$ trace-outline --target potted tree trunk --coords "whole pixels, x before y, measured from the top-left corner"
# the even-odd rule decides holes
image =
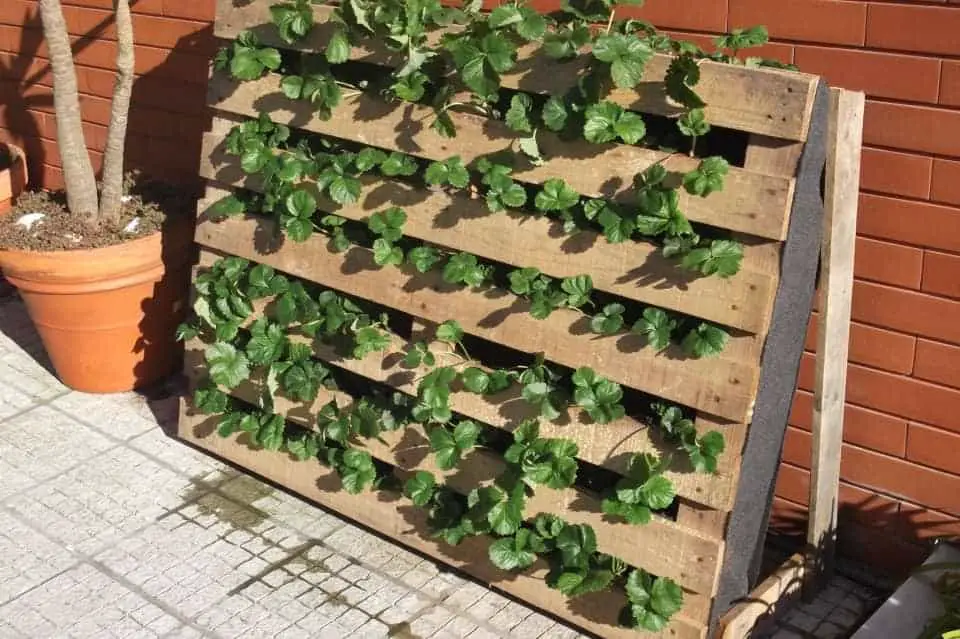
[[[124,171],[124,147],[135,69],[133,28],[128,0],[114,0],[117,41],[117,71],[99,189],[84,137],[71,44],[59,0],[40,0],[39,7],[54,80],[54,100],[58,144],[65,188],[64,199],[48,193],[23,193],[11,214],[0,220],[0,269],[20,293],[57,372],[66,385],[85,392],[118,392],[149,384],[172,372],[180,360],[174,330],[183,317],[189,272],[192,223],[185,210],[166,210],[131,189]]]

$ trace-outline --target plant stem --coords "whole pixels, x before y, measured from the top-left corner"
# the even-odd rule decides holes
[[[609,34],[612,28],[616,13],[615,9],[611,11],[606,28],[606,33]]]
[[[123,192],[124,152],[135,65],[133,26],[128,0],[115,0],[116,13],[117,49],[117,76],[111,106],[110,122],[108,127],[103,169],[103,182],[100,205],[99,218],[104,221],[117,222],[120,216]]]
[[[99,208],[95,176],[85,142],[81,118],[76,75],[69,36],[59,0],[40,0],[40,9],[44,35],[47,44],[53,76],[54,94],[54,104],[57,126],[57,138],[66,188],[68,209],[72,214],[85,216],[91,222],[95,221]]]

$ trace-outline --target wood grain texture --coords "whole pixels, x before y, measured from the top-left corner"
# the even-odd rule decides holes
[[[256,81],[237,82],[220,73],[214,73],[209,86],[209,102],[218,111],[251,117],[267,111],[273,120],[301,129],[433,160],[442,160],[458,154],[467,165],[480,157],[507,150],[518,136],[502,122],[467,113],[451,113],[458,130],[456,138],[443,138],[426,127],[433,116],[432,108],[411,104],[388,104],[376,96],[364,94],[345,100],[327,120],[317,117],[309,103],[287,99],[280,90],[280,75],[270,75]],[[698,161],[681,154],[670,154],[627,145],[590,143],[585,140],[565,141],[548,130],[537,135],[544,161],[540,166],[519,162],[513,177],[526,183],[539,184],[551,178],[564,178],[572,188],[589,197],[628,198],[635,175],[658,162],[671,171],[685,172],[697,166]],[[723,190],[704,198],[690,195],[680,188],[680,209],[693,221],[771,239],[783,240],[794,188],[794,178],[759,174],[732,167],[726,177]]]
[[[670,454],[675,449],[644,423],[628,416],[603,425],[595,423],[579,409],[572,407],[565,410],[559,420],[540,422],[540,432],[543,437],[569,439],[578,445],[580,459],[620,474],[626,474],[630,457],[634,453]],[[715,429],[724,435],[726,447],[718,462],[718,473],[714,475],[693,472],[684,462],[682,453],[674,456],[675,463],[664,474],[673,483],[678,495],[698,511],[707,510],[725,511],[733,506],[734,488],[745,430],[741,425],[729,425],[701,416],[695,422],[699,435]],[[416,396],[417,380],[430,371],[428,367],[407,368],[394,353],[405,352],[409,343],[395,335],[391,335],[391,346],[384,357],[372,354],[361,360],[342,358],[332,347],[295,333],[289,339],[311,346],[317,358],[330,365],[387,385],[410,396]],[[482,396],[455,387],[451,390],[450,404],[453,411],[491,426],[512,432],[523,420],[537,418],[539,414],[536,409],[520,397],[518,386],[494,395]],[[188,376],[197,377],[203,368],[201,360],[193,359],[187,367]],[[298,414],[306,420],[314,419],[322,401],[312,411],[303,406]],[[255,311],[259,314],[267,304],[257,301]],[[340,394],[337,399],[342,403],[351,401],[347,395]],[[212,255],[205,251],[200,263]],[[694,518],[691,526],[701,529]],[[470,364],[489,371],[476,362]],[[432,350],[440,351],[445,345]]]
[[[616,626],[616,619],[626,600],[621,592],[609,592],[573,600],[547,587],[544,580],[547,570],[542,562],[522,573],[504,573],[491,564],[487,556],[488,539],[476,537],[466,539],[454,548],[430,536],[425,511],[400,498],[388,502],[375,492],[351,495],[343,490],[336,473],[316,460],[297,462],[287,454],[250,448],[243,443],[242,437],[222,438],[215,434],[215,418],[194,414],[182,402],[178,430],[181,439],[282,486],[321,506],[332,510],[428,556],[460,569],[487,585],[514,596],[596,634],[613,639],[634,639],[637,631]],[[704,639],[706,629],[680,612],[661,634],[646,636],[676,639]]]
[[[702,593],[691,599],[696,613],[708,614],[710,597],[719,574],[723,542],[683,527],[668,519],[655,516],[648,525],[637,526],[605,519],[602,514],[599,497],[594,493],[576,488],[555,490],[538,486],[526,500],[524,517],[531,518],[542,512],[555,513],[571,523],[588,524],[595,529],[600,550],[622,558],[631,565],[641,565],[655,574],[672,578],[691,593]],[[506,464],[499,455],[481,448],[472,448],[453,470],[444,470],[438,467],[430,450],[427,434],[422,425],[413,424],[399,430],[382,432],[377,439],[355,437],[354,445],[367,451],[375,458],[406,471],[427,471],[460,493],[466,495],[475,487],[489,485],[505,470]],[[316,416],[321,406],[334,400],[342,407],[349,406],[353,399],[341,392],[323,390],[311,406],[276,395],[274,411],[296,424],[315,431]],[[227,393],[255,406],[262,393],[262,386],[255,381],[248,381]],[[203,365],[202,352],[194,342],[188,348],[189,365],[193,367],[193,377],[202,376]]]
[[[807,575],[808,592],[829,577],[833,567],[837,530],[839,486],[847,364],[849,343],[859,191],[859,181],[865,100],[864,93],[833,89],[830,94],[830,101],[823,236],[821,254],[819,319],[812,430],[812,456],[810,486],[810,513],[807,536],[808,547],[819,549],[816,561]]]
[[[803,554],[797,553],[784,562],[778,569],[755,588],[739,603],[724,614],[719,621],[715,635],[716,639],[742,639],[753,636],[752,631],[760,619],[780,615],[789,602],[790,598],[799,593],[806,568],[806,559]]]
[[[757,362],[732,361],[721,356],[689,360],[675,344],[659,354],[644,346],[641,337],[627,335],[598,338],[590,332],[583,315],[562,308],[543,321],[528,314],[528,302],[496,287],[478,292],[444,283],[437,270],[422,274],[375,266],[371,251],[355,246],[343,254],[329,253],[324,236],[315,236],[303,243],[285,242],[277,247],[275,222],[264,218],[235,218],[216,223],[202,217],[197,226],[196,241],[203,246],[269,265],[284,272],[438,323],[456,317],[468,333],[529,353],[544,353],[547,359],[574,368],[587,365],[609,379],[653,395],[734,421],[748,421],[759,380]],[[209,189],[207,203],[221,198]]]
[[[312,189],[322,210],[356,221],[365,221],[372,213],[391,206],[400,206],[409,216],[403,230],[405,235],[452,249],[471,252],[481,257],[521,267],[535,266],[545,273],[558,278],[590,273],[595,288],[626,298],[751,332],[764,331],[772,307],[776,286],[775,274],[750,271],[748,262],[733,278],[694,277],[674,260],[664,257],[656,245],[640,242],[609,243],[602,235],[592,231],[583,231],[573,235],[565,234],[559,221],[514,211],[496,214],[489,213],[483,199],[460,193],[419,189],[398,180],[370,177],[364,179],[364,191],[358,203],[341,207]],[[224,154],[222,136],[212,133],[204,136],[200,170],[202,176],[223,184],[262,192],[262,179],[243,173],[235,157]]]
[[[700,82],[696,89],[706,103],[706,119],[717,126],[793,140],[805,140],[808,135],[816,76],[770,69],[755,69],[702,61]],[[271,46],[312,51],[325,49],[331,30],[328,20],[332,8],[319,6],[314,9],[317,25],[306,38],[293,45],[282,42],[270,22],[269,4],[255,2],[243,7],[234,6],[233,0],[218,0],[215,36],[233,39],[240,31],[250,30],[257,34],[263,43]],[[559,63],[539,53],[535,44],[520,47],[518,58],[522,62],[501,78],[504,87],[534,93],[560,95],[573,87],[584,72],[588,56],[584,55],[573,61]],[[607,98],[635,111],[667,116],[678,115],[683,111],[665,97],[661,86],[671,57],[657,54],[647,65],[643,81],[635,90],[614,90]],[[351,59],[398,67],[399,60],[375,42],[363,41],[351,51]]]

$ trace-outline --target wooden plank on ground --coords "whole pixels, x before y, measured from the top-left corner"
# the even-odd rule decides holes
[[[754,69],[705,61],[700,63],[701,79],[696,89],[706,103],[706,119],[716,126],[794,140],[805,140],[809,130],[816,76],[770,69]],[[332,30],[328,20],[332,7],[319,6],[314,8],[316,26],[306,38],[292,45],[280,40],[275,27],[270,24],[269,3],[252,2],[240,7],[232,0],[218,0],[215,36],[232,39],[242,30],[253,30],[266,45],[310,51],[324,51]],[[537,44],[520,47],[518,58],[525,62],[502,76],[502,85],[507,88],[542,94],[561,95],[573,87],[584,72],[590,56],[584,55],[573,61],[561,64],[536,52]],[[662,85],[670,60],[669,56],[657,54],[647,65],[642,83],[635,90],[614,90],[607,98],[633,110],[667,116],[679,115],[682,111],[664,96]],[[398,67],[401,61],[376,43],[365,41],[351,51],[351,59]]]
[[[214,432],[216,418],[190,414],[182,401],[178,432],[180,438],[285,487],[318,504],[376,530],[381,534],[445,563],[461,569],[485,583],[551,613],[567,619],[590,632],[613,639],[636,639],[636,630],[616,627],[615,622],[626,599],[621,593],[610,592],[571,600],[545,585],[546,566],[539,564],[522,574],[505,573],[495,568],[487,558],[487,538],[467,538],[460,546],[452,547],[432,538],[427,527],[425,511],[400,498],[393,501],[384,498],[384,493],[347,494],[342,488],[335,472],[314,460],[296,462],[287,454],[248,448],[237,437],[221,438]],[[646,636],[676,639],[704,639],[706,630],[702,625],[691,620],[681,612],[672,619],[670,625],[660,634]]]
[[[528,314],[528,302],[500,288],[478,292],[446,284],[437,271],[414,275],[396,268],[383,269],[375,265],[371,251],[355,246],[343,254],[333,254],[326,248],[324,236],[315,236],[303,243],[285,242],[277,247],[270,239],[278,237],[274,222],[264,218],[235,218],[216,223],[202,218],[196,230],[196,241],[206,247],[269,265],[284,272],[436,322],[456,318],[468,333],[529,353],[543,352],[546,358],[569,367],[589,366],[608,379],[701,411],[738,422],[748,422],[759,376],[757,362],[730,361],[723,356],[699,359],[686,358],[675,344],[659,354],[644,346],[642,338],[627,334],[601,338],[590,333],[583,315],[561,308],[543,321]]]
[[[409,104],[388,104],[376,96],[364,94],[345,100],[326,121],[318,117],[308,102],[290,100],[281,93],[279,75],[269,75],[257,81],[237,82],[220,73],[214,73],[209,88],[210,103],[216,110],[254,118],[267,111],[274,120],[300,129],[435,160],[442,160],[458,154],[466,165],[482,156],[503,152],[518,136],[502,122],[467,113],[451,113],[458,127],[457,137],[448,140],[429,130],[425,124],[434,115],[431,107]],[[545,162],[541,165],[518,166],[513,176],[522,181],[537,184],[551,178],[564,178],[573,189],[586,196],[621,199],[630,195],[635,175],[655,163],[661,162],[666,169],[683,172],[696,167],[697,161],[683,155],[649,150],[634,146],[563,140],[557,135],[545,130],[537,136]],[[690,220],[771,239],[783,240],[794,188],[794,178],[758,174],[732,167],[726,178],[723,190],[704,198],[690,195],[680,188],[680,207]]]
[[[439,190],[425,190],[397,180],[369,176],[364,179],[364,190],[358,203],[341,207],[312,189],[322,210],[356,221],[364,221],[373,213],[390,206],[400,206],[408,215],[403,231],[406,235],[455,250],[467,251],[487,259],[523,267],[535,267],[557,279],[589,273],[596,289],[637,301],[752,332],[762,330],[771,311],[776,287],[776,275],[745,270],[730,278],[698,277],[679,266],[676,260],[663,257],[660,247],[650,243],[630,241],[613,245],[595,231],[583,231],[572,235],[565,233],[559,220],[512,211],[499,214],[490,214],[482,198]],[[225,184],[262,192],[260,176],[245,174],[236,159],[223,153],[223,135],[205,134],[200,170],[201,176]]]
[[[721,617],[715,635],[716,639],[744,639],[752,636],[752,630],[761,620],[770,618],[781,613],[784,605],[800,591],[806,564],[804,556],[798,553],[790,557],[773,573]]]
[[[852,297],[860,168],[865,98],[863,93],[833,89],[830,95],[825,201],[821,255],[819,321],[812,429],[812,457],[810,487],[810,514],[807,537],[808,547],[815,551],[815,559],[807,577],[807,595],[824,583],[832,572],[836,542],[838,501],[848,347]]]
[[[540,432],[543,437],[569,439],[578,445],[580,459],[620,474],[626,473],[630,456],[635,453],[652,453],[660,455],[673,448],[652,432],[646,424],[628,416],[604,425],[595,424],[578,409],[570,408],[556,421],[541,421]],[[717,475],[698,473],[680,463],[672,464],[678,470],[669,470],[664,474],[673,484],[679,496],[712,509],[724,510],[732,507],[735,480],[745,431],[742,427],[731,427],[702,416],[694,422],[700,435],[714,429],[725,435],[726,450],[718,460]],[[408,369],[397,357],[370,355],[361,360],[341,358],[332,347],[295,333],[290,339],[311,345],[316,356],[326,363],[387,385],[411,396],[416,396],[416,380],[428,372],[427,368]],[[452,410],[488,425],[512,432],[523,420],[539,417],[536,409],[520,398],[516,387],[495,395],[483,396],[454,388],[449,399]],[[394,335],[389,353],[405,352],[407,342]],[[298,415],[314,419],[317,411],[310,412],[301,406]],[[196,366],[202,368],[202,359],[189,353],[194,344],[188,350],[188,357],[194,357]],[[348,396],[340,396],[340,403],[350,402]],[[255,310],[261,309],[263,304],[257,303]]]

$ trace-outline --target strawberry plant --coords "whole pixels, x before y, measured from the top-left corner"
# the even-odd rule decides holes
[[[441,160],[296,132],[264,115],[233,127],[224,144],[259,192],[238,190],[211,207],[211,218],[247,215],[272,217],[286,240],[303,243],[319,232],[331,252],[362,251],[379,267],[428,274],[474,295],[516,295],[514,310],[541,320],[568,316],[602,339],[634,335],[664,356],[698,358],[720,355],[731,337],[723,327],[597,290],[590,272],[571,275],[545,261],[532,266],[501,264],[464,250],[427,243],[403,234],[408,212],[388,202],[369,209],[363,191],[383,177],[393,186],[428,187],[452,198],[482,198],[488,213],[547,217],[559,236],[588,232],[610,244],[652,243],[688,277],[736,277],[745,253],[739,242],[686,217],[683,204],[721,192],[732,169],[725,158],[708,153],[716,146],[706,102],[698,92],[702,60],[754,66],[775,64],[755,58],[739,61],[740,51],[766,43],[765,28],[738,29],[717,39],[714,53],[668,37],[642,21],[617,19],[618,8],[640,0],[578,0],[545,17],[520,0],[483,12],[478,1],[451,8],[435,0],[344,0],[330,8],[330,33],[321,52],[283,56],[247,30],[216,54],[214,69],[244,83],[274,74],[285,99],[304,103],[323,121],[360,93],[427,110],[410,134],[457,136],[458,110],[475,114],[505,138],[503,151],[466,162],[458,155]],[[592,422],[599,430],[649,402],[585,366],[564,372],[548,366],[542,355],[511,367],[495,367],[454,318],[436,326],[434,343],[404,342],[386,327],[404,325],[373,305],[293,280],[269,267],[227,257],[197,277],[194,320],[180,327],[180,339],[202,339],[208,378],[194,391],[196,409],[219,417],[218,432],[224,436],[242,433],[253,445],[330,465],[348,493],[389,489],[395,471],[357,444],[415,423],[424,429],[437,469],[453,472],[477,448],[503,457],[505,470],[495,483],[457,492],[425,471],[414,471],[401,488],[415,507],[425,509],[432,534],[452,545],[469,536],[489,536],[488,559],[501,570],[522,571],[542,559],[549,568],[546,584],[571,598],[611,588],[625,589],[629,601],[622,615],[628,625],[659,633],[683,604],[680,586],[601,552],[592,527],[524,510],[533,491],[591,487],[599,470],[580,465],[576,441],[542,437],[536,419],[510,423],[511,443],[495,428],[457,413],[456,393],[519,398],[539,420]],[[641,525],[672,505],[677,491],[664,475],[671,458],[634,453],[624,474],[595,487],[606,518]],[[620,145],[636,158],[651,157],[619,193],[597,192],[568,174],[570,182],[549,174],[558,140],[602,152]],[[654,401],[643,417],[699,472],[716,473],[725,442],[718,431],[699,433],[687,408]],[[384,370],[400,362],[412,380],[403,394],[359,386],[350,373],[316,358],[309,339],[334,347],[340,358],[381,358]],[[531,95],[513,84],[529,50],[555,60],[581,60],[576,84],[563,94]],[[648,64],[660,53],[671,56],[661,91],[676,109],[669,118],[641,117],[619,96],[641,85]],[[281,43],[299,43],[312,33],[316,12],[310,0],[288,0],[270,6],[270,17]],[[276,395],[307,405],[338,387],[357,395],[348,407],[331,400],[316,412],[314,430],[293,427],[273,412]],[[391,53],[388,73],[371,79],[358,71],[356,52],[374,44]],[[249,381],[257,387],[256,408],[242,404],[228,393]],[[370,213],[357,219],[358,205]]]

